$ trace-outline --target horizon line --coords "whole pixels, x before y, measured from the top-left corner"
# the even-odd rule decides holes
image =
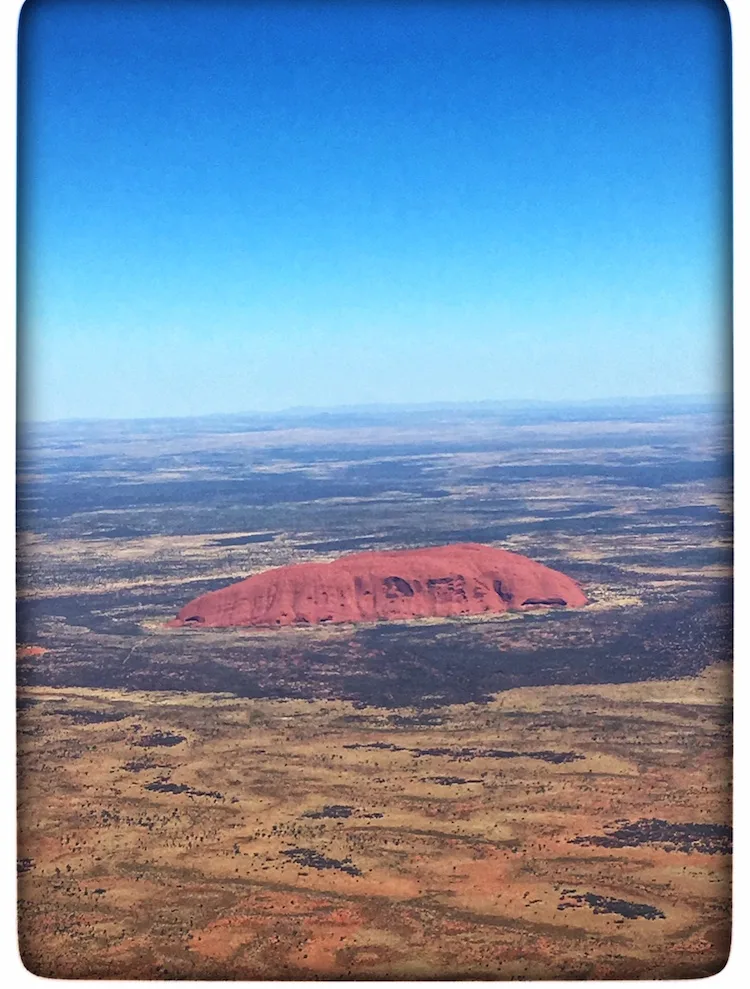
[[[627,405],[664,404],[693,402],[711,404],[733,403],[733,389],[720,392],[661,394],[645,396],[614,396],[603,398],[569,399],[516,399],[438,400],[427,402],[375,402],[356,404],[290,406],[274,410],[248,409],[231,412],[205,412],[192,414],[123,416],[75,416],[52,419],[26,419],[17,411],[16,430],[31,426],[96,423],[173,421],[186,420],[225,419],[244,417],[265,419],[289,416],[333,415],[337,414],[398,411],[467,410],[483,408],[519,408],[542,407],[546,408],[609,407]]]

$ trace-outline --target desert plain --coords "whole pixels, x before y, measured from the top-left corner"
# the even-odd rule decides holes
[[[700,977],[719,971],[728,956],[731,912],[731,458],[723,410],[677,402],[616,407],[484,407],[37,426],[22,439],[19,469],[18,819],[19,945],[25,964],[40,976],[187,979],[634,979]],[[474,541],[522,553],[577,580],[590,603],[572,610],[274,629],[170,628],[167,624],[189,599],[272,566],[330,560],[352,550],[389,550]]]

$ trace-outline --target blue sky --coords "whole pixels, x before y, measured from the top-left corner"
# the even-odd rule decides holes
[[[20,23],[21,415],[36,419],[180,415],[368,403],[524,399],[557,400],[719,392],[728,385],[728,14],[719,0],[521,0],[514,2],[284,2],[27,0]]]

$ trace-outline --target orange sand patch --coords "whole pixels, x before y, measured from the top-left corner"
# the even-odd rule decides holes
[[[234,905],[237,912],[216,919],[205,926],[192,932],[191,951],[213,961],[226,962],[242,948],[249,945],[264,947],[277,943],[284,929],[302,920],[306,923],[321,911],[327,911],[331,908],[328,900],[296,893],[268,891],[244,898]]]
[[[364,919],[360,911],[355,908],[342,908],[332,911],[323,921],[312,917],[306,925],[307,936],[304,944],[289,954],[289,961],[299,967],[323,974],[333,974],[338,971],[337,956],[338,952],[347,945],[353,935],[364,926]]]
[[[262,938],[267,941],[273,930],[275,919],[271,917],[241,916],[223,917],[211,922],[207,927],[194,934],[190,950],[214,961],[228,961],[242,946]]]
[[[20,658],[29,658],[38,657],[46,654],[50,651],[42,646],[28,645],[19,645],[16,647],[17,657]]]

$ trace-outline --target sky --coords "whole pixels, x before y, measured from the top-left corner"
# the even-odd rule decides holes
[[[720,0],[455,0],[283,2],[240,0],[29,0],[22,9],[19,42],[19,298],[20,412],[22,419],[137,418],[368,404],[508,400],[572,401],[633,396],[718,394],[729,389],[730,274],[729,20]]]

